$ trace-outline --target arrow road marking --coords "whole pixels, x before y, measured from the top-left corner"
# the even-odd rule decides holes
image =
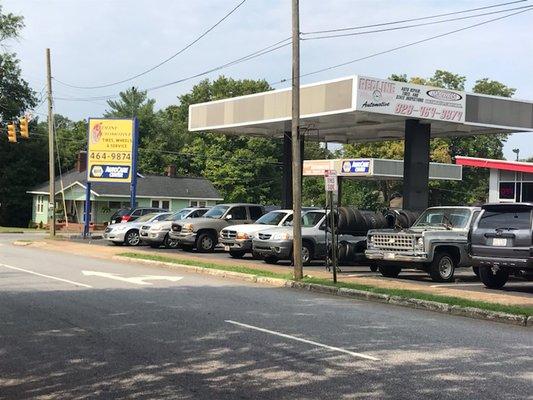
[[[305,339],[282,333],[258,327],[234,321],[230,320],[225,320],[225,322],[245,328],[255,330],[266,333],[285,338],[324,348],[335,351],[351,355],[351,356],[363,358],[369,360],[375,361],[379,361],[379,359],[374,357],[363,354],[350,351],[342,348],[330,346],[313,341]]]
[[[152,285],[152,283],[145,281],[161,280],[165,280],[173,282],[176,282],[184,278],[183,277],[175,276],[166,276],[146,275],[135,277],[124,277],[117,274],[104,272],[94,271],[89,271],[83,270],[82,274],[86,276],[94,276],[103,277],[116,280],[139,285]]]
[[[75,285],[76,286],[84,287],[88,288],[92,288],[92,286],[77,282],[65,279],[39,273],[18,267],[13,266],[4,264],[0,264],[0,266],[10,269],[11,269],[43,277]]]

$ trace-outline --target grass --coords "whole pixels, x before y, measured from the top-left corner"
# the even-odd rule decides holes
[[[27,232],[36,232],[39,230],[29,228],[9,227],[4,227],[0,226],[0,233],[19,234],[21,234]]]
[[[526,316],[533,316],[533,307],[508,305],[481,301],[471,300],[450,296],[439,295],[411,290],[401,289],[380,288],[375,286],[346,282],[339,282],[335,284],[331,281],[326,279],[314,277],[305,277],[302,281],[308,283],[312,283],[343,288],[347,288],[399,297],[409,299],[415,299],[432,301],[465,308],[470,307],[478,308],[483,310],[501,312],[515,315]],[[292,274],[283,274],[270,271],[240,266],[231,266],[192,260],[188,259],[179,259],[157,255],[127,252],[118,254],[118,255],[135,259],[139,259],[178,264],[243,273],[264,277],[281,278],[279,279],[293,280]]]

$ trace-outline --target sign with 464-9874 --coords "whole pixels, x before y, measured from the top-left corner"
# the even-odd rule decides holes
[[[135,124],[133,119],[96,119],[90,118],[89,123],[88,152],[88,181],[95,182],[121,182],[130,183],[132,179],[133,160],[134,156],[135,130]]]

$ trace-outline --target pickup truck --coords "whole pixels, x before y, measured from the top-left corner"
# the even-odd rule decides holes
[[[224,228],[233,225],[250,224],[260,218],[264,213],[264,207],[256,204],[239,203],[237,204],[220,204],[215,206],[205,213],[202,218],[189,219],[173,222],[169,234],[170,240],[177,240],[180,246],[185,250],[191,250],[195,248],[202,253],[213,252],[218,242],[220,231]]]
[[[302,260],[304,265],[308,265],[314,260],[324,260],[328,254],[328,247],[327,243],[331,238],[331,234],[326,231],[326,212],[323,210],[313,210],[302,213]],[[292,260],[293,234],[293,226],[285,226],[281,227],[275,227],[259,231],[254,235],[252,242],[253,252],[264,258],[265,262],[270,263],[275,263],[280,260]],[[364,236],[357,237],[350,235],[339,235],[339,241],[362,242],[366,239]]]
[[[424,211],[410,228],[401,230],[387,229],[372,230],[368,231],[366,257],[374,262],[383,276],[388,277],[397,277],[401,271],[402,267],[419,269],[428,272],[433,281],[442,282],[452,282],[456,267],[472,266],[472,261],[468,253],[468,233],[474,221],[481,209],[477,207],[431,207]]]
[[[533,280],[533,203],[504,203],[500,204],[487,204],[482,206],[482,211],[474,224],[470,237],[470,252],[474,265],[478,267],[480,278],[486,287],[496,289],[503,287],[511,274],[523,277],[529,280]]]
[[[278,226],[288,226],[293,220],[293,210],[275,210],[264,215],[252,224],[234,225],[221,229],[219,241],[224,247],[224,250],[228,252],[233,258],[241,258],[247,253],[253,253],[252,248],[252,243],[253,235],[259,231]],[[254,258],[258,258],[258,254],[254,254]]]

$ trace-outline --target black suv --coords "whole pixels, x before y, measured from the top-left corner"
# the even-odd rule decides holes
[[[533,213],[533,203],[504,203],[500,204],[487,204],[483,206],[470,234],[470,252],[474,265],[478,267],[481,280],[488,288],[500,288],[504,286],[511,273],[518,276],[523,276],[529,280],[533,279],[533,223],[532,219]]]
[[[117,223],[134,221],[141,216],[151,213],[155,213],[168,212],[168,210],[159,208],[146,207],[138,207],[136,208],[126,208],[120,209],[113,214],[110,218],[110,224]]]

